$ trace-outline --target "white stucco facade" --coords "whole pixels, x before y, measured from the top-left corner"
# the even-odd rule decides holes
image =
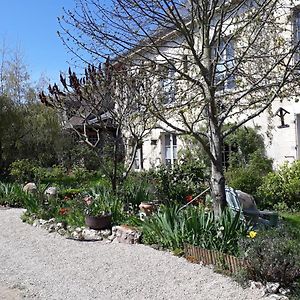
[[[268,157],[273,159],[275,168],[281,165],[285,162],[291,162],[300,158],[300,122],[300,94],[294,93],[292,97],[285,98],[281,101],[277,100],[266,110],[258,116],[246,123],[245,126],[254,127],[259,126],[259,133],[263,134]],[[175,130],[167,126],[162,126],[163,128],[158,129],[153,129],[143,140],[141,147],[141,151],[138,152],[138,160],[137,169],[149,169],[164,164],[173,163],[177,158],[177,154],[182,148],[186,146],[183,140]],[[287,29],[284,35],[291,44],[293,31],[293,14],[296,8],[300,5],[300,1],[291,2],[287,0],[287,6],[280,13],[280,21]],[[179,48],[175,49],[168,49],[166,46],[163,51],[175,59],[177,56],[181,56],[186,53]],[[283,120],[276,114],[279,109],[284,109],[285,114]],[[157,55],[158,64],[161,64],[164,58]],[[236,120],[245,117],[242,115],[235,116]],[[172,135],[176,135],[176,141],[172,140]],[[170,123],[179,121],[171,118]],[[229,26],[228,31],[232,30]],[[178,44],[181,38],[178,38]],[[171,143],[169,140],[171,134]],[[276,71],[280,71],[279,67]]]

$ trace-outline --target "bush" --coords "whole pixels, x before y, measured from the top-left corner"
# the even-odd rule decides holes
[[[264,207],[271,208],[276,204],[280,203],[284,203],[291,209],[300,209],[300,161],[296,161],[291,164],[285,164],[279,168],[276,172],[270,173],[264,178],[261,186],[258,191],[259,195],[263,202],[262,203]]]
[[[257,189],[262,185],[264,176],[265,176],[272,171],[272,160],[268,158],[262,153],[259,151],[257,151],[249,155],[249,159],[248,163],[244,166],[237,166],[229,167],[228,171],[225,174],[226,179],[229,186],[235,189],[238,189],[250,194],[253,195],[256,200],[260,201],[260,196],[257,192]]]
[[[27,159],[21,159],[23,160],[18,160],[12,163],[11,166],[10,170],[10,174],[14,179],[20,183],[24,183],[26,182],[33,181],[36,179],[37,171],[37,164],[34,162]]]
[[[247,259],[249,264],[247,268],[247,273],[248,279],[259,281],[264,283],[269,282],[279,282],[284,287],[289,287],[300,278],[300,252],[299,243],[300,231],[297,232],[288,227],[282,227],[271,231],[261,232],[253,239],[247,239],[242,242],[241,247],[244,251],[242,257]]]
[[[128,210],[134,213],[138,213],[139,209],[139,204],[142,202],[149,202],[155,199],[154,198],[154,197],[150,190],[150,185],[144,179],[139,177],[140,176],[136,176],[130,175],[126,180],[123,185],[121,189],[118,193],[118,197],[120,197],[125,205],[126,206],[126,210]]]
[[[201,162],[196,160],[188,160],[182,159],[176,164],[172,168],[167,166],[161,166],[158,170],[148,172],[147,177],[154,187],[155,189],[155,195],[158,200],[167,201],[176,201],[180,202],[184,201],[186,196],[190,195],[195,196],[201,193],[206,188],[206,184],[208,179],[207,169],[205,165]]]
[[[146,219],[142,226],[143,236],[143,242],[150,244],[158,244],[163,247],[173,250],[178,249],[183,249],[183,244],[187,243],[207,249],[221,251],[225,253],[236,255],[238,254],[238,241],[241,236],[246,235],[246,226],[240,220],[239,214],[234,215],[229,211],[225,211],[220,218],[215,218],[213,212],[206,213],[202,207],[189,207],[184,210],[179,211],[179,205],[163,206],[158,213],[153,216]]]

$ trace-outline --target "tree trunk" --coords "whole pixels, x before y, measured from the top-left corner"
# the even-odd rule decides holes
[[[217,216],[219,216],[226,206],[225,183],[225,179],[223,171],[222,156],[222,147],[223,143],[222,134],[220,131],[220,129],[211,122],[210,125],[210,133],[209,137],[210,147],[211,152],[215,160],[211,160],[211,187],[212,195],[214,203],[214,211]]]
[[[219,216],[226,206],[225,184],[225,178],[223,174],[222,165],[220,166],[222,167],[215,165],[212,161],[211,172],[211,185],[212,195],[214,202],[213,201],[214,207],[214,211],[217,217],[218,216]]]

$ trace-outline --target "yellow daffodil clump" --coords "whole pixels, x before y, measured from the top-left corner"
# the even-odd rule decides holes
[[[257,232],[255,231],[250,231],[248,235],[248,238],[249,236],[252,240],[253,239],[257,236]]]

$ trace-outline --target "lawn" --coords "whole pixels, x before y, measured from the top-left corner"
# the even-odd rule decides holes
[[[299,229],[300,231],[300,212],[295,213],[285,212],[284,213],[280,213],[280,216],[288,223],[294,227]]]

